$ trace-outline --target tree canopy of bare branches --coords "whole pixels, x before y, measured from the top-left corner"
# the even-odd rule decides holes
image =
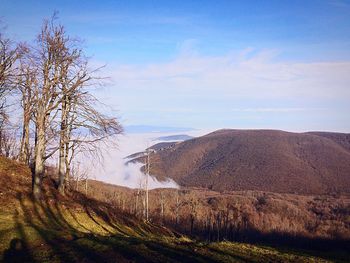
[[[6,101],[7,97],[11,91],[13,86],[13,80],[15,76],[15,64],[19,57],[19,53],[16,47],[15,47],[10,39],[5,37],[3,28],[0,26],[0,149],[3,149],[3,145],[5,142],[5,134],[4,127],[7,121],[8,121],[8,117],[6,113]]]
[[[18,95],[22,110],[21,139],[18,159],[24,163],[32,165],[33,177],[33,193],[36,198],[41,198],[42,180],[45,170],[45,163],[48,158],[58,157],[58,189],[64,195],[66,183],[69,177],[73,160],[80,152],[98,157],[100,153],[100,143],[105,143],[107,139],[122,132],[122,127],[117,118],[107,116],[98,110],[101,103],[90,93],[90,88],[100,84],[103,79],[97,76],[99,69],[90,69],[89,60],[84,54],[79,41],[69,36],[62,25],[57,24],[56,14],[51,19],[45,20],[35,42],[31,44],[18,44],[16,49],[12,49],[11,41],[0,36],[1,51],[0,56],[0,96],[2,105],[8,90]],[[15,71],[13,64],[18,61]],[[33,130],[34,136],[29,136]],[[14,87],[15,92],[9,87]]]

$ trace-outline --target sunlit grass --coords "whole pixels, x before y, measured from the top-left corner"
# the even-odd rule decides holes
[[[0,244],[0,254],[8,253],[11,241],[15,239],[22,240],[25,245],[26,253],[29,254],[28,259],[34,262],[77,262],[82,260],[93,262],[100,258],[104,262],[116,262],[120,260],[129,260],[139,262],[257,262],[265,261],[284,262],[327,262],[324,260],[294,253],[282,252],[274,248],[257,246],[240,243],[228,242],[205,243],[193,240],[185,236],[176,237],[169,232],[165,235],[160,234],[160,227],[142,222],[133,226],[128,226],[122,222],[114,221],[107,222],[94,213],[76,210],[55,204],[46,205],[31,202],[28,198],[19,202],[23,205],[16,208],[16,212],[0,212]]]

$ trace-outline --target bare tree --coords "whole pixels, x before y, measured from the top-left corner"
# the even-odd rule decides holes
[[[188,203],[190,207],[190,233],[193,234],[195,223],[195,219],[196,221],[198,207],[199,203],[197,199],[194,197],[190,197],[190,200],[189,198]]]
[[[82,163],[79,161],[72,163],[69,177],[69,184],[70,188],[76,190],[74,191],[79,191],[79,183],[87,181],[89,179],[89,175],[87,167],[84,167],[84,166],[80,164]]]
[[[183,204],[183,203],[180,199],[180,195],[181,193],[179,189],[178,189],[174,192],[175,194],[175,205],[174,209],[175,215],[175,223],[177,227],[179,223],[179,215],[180,209]]]
[[[66,182],[70,175],[74,158],[81,153],[88,154],[97,158],[101,157],[100,143],[106,143],[109,138],[122,132],[122,127],[116,118],[109,117],[97,110],[100,102],[89,92],[88,87],[97,84],[95,73],[100,69],[89,70],[88,60],[84,55],[78,41],[71,38],[66,34],[64,27],[55,23],[55,13],[50,20],[45,20],[35,43],[31,46],[23,44],[12,50],[10,41],[4,38],[0,31],[0,109],[2,111],[7,90],[14,84],[20,95],[23,112],[22,134],[19,159],[28,165],[30,157],[30,128],[33,123],[35,130],[33,167],[33,193],[35,198],[41,198],[41,186],[45,168],[45,161],[58,151],[58,175],[59,179],[58,186],[59,191],[64,195]],[[13,65],[19,59],[19,65],[14,72]],[[2,125],[5,114],[0,120]],[[2,128],[0,126],[0,140]]]
[[[59,189],[62,194],[64,194],[65,188],[65,181],[69,175],[70,165],[74,155],[72,153],[69,158],[70,136],[73,128],[72,126],[77,114],[75,110],[76,104],[83,91],[82,89],[92,78],[90,73],[87,69],[87,61],[83,59],[82,51],[75,45],[75,41],[71,41],[67,38],[65,41],[65,48],[64,55],[65,59],[61,61],[60,68],[60,86],[61,96],[60,109],[61,115],[60,119],[59,144]],[[74,144],[71,149],[73,153],[77,144]]]
[[[150,151],[151,150],[147,149],[147,157],[145,166],[146,168],[146,175],[145,192],[146,196],[145,197],[146,217],[146,221],[149,221],[149,182],[150,166],[151,166],[150,161]]]
[[[62,99],[60,91],[60,84],[62,71],[61,67],[69,57],[66,56],[66,44],[69,39],[65,35],[64,27],[54,25],[54,17],[50,20],[44,21],[41,31],[37,38],[37,45],[33,52],[34,64],[37,69],[37,84],[34,91],[35,109],[33,113],[35,126],[35,153],[33,181],[33,193],[36,198],[40,198],[41,194],[41,186],[44,169],[45,160],[54,154],[58,148],[53,148],[51,152],[47,154],[47,145],[51,135],[50,131],[54,131],[54,127],[51,126],[58,113],[58,107]]]
[[[154,160],[151,159],[151,153],[155,151],[153,150],[148,147],[146,150],[146,155],[144,159],[145,161],[144,169],[145,177],[145,181],[144,188],[145,194],[144,198],[145,218],[146,221],[149,221],[149,178],[151,170],[151,162],[154,163]]]
[[[16,137],[16,132],[9,132],[9,129],[4,129],[6,130],[2,130],[2,135],[1,133],[2,138],[1,139],[0,150],[0,154],[8,158],[17,159],[18,155],[18,145]]]
[[[15,75],[15,64],[19,56],[19,53],[16,47],[14,47],[10,39],[5,37],[3,32],[3,28],[0,27],[0,149],[3,142],[3,138],[4,126],[7,121],[7,115],[5,110],[6,104],[6,99],[9,94],[12,90],[13,78]]]
[[[166,200],[164,192],[161,189],[160,192],[160,200],[159,198],[160,204],[160,215],[162,223],[162,224],[164,223],[165,213],[165,204]]]
[[[138,216],[139,214],[139,201],[141,196],[142,198],[142,178],[140,178],[139,183],[139,187],[138,187],[136,192],[135,193],[135,215]]]
[[[22,130],[20,147],[19,160],[25,164],[29,164],[30,156],[30,122],[33,116],[33,111],[35,107],[34,92],[37,86],[37,76],[38,72],[34,65],[30,47],[24,44],[23,43],[20,47],[22,55],[20,59],[19,67],[18,72],[16,79],[16,87],[19,92],[21,99],[21,104],[23,111]]]
[[[4,37],[3,33],[0,30],[0,98],[1,100],[0,109],[3,109],[5,97],[9,89],[10,80],[13,75],[13,66],[16,60],[17,56],[17,54],[16,49],[13,49],[12,46],[10,39]]]
[[[94,158],[95,161],[100,159],[102,155],[102,144],[110,143],[113,147],[114,142],[109,140],[112,137],[121,133],[122,132],[122,128],[117,119],[109,117],[96,110],[98,100],[89,93],[80,91],[76,93],[66,101],[68,110],[64,130],[61,134],[63,134],[65,144],[59,147],[63,146],[65,151],[63,156],[65,161],[65,173],[59,173],[59,186],[62,192],[64,192],[65,179],[69,177],[70,165],[73,159],[79,154],[89,155]],[[60,159],[62,156],[60,153]]]

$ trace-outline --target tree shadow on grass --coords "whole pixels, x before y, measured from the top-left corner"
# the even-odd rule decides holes
[[[28,243],[26,235],[23,227],[18,218],[18,212],[16,211],[13,216],[13,219],[15,224],[13,228],[12,228],[20,238],[16,237],[11,239],[8,249],[5,250],[3,256],[3,261],[6,262],[35,262],[35,261],[29,248],[28,247]]]
[[[314,238],[298,235],[293,235],[281,232],[274,232],[264,233],[252,227],[238,230],[233,237],[234,238],[220,239],[220,241],[224,240],[255,245],[263,248],[274,249],[281,253],[286,253],[295,256],[304,256],[321,258],[327,260],[336,260],[340,262],[348,262],[350,257],[350,239],[340,239]],[[208,233],[204,230],[200,230],[195,233],[197,238],[205,240]],[[198,229],[204,229],[203,227]],[[225,254],[230,254],[229,252]]]
[[[10,243],[10,245],[8,249],[4,252],[3,259],[4,262],[22,263],[23,262],[34,262],[34,260],[31,256],[31,254],[27,247],[26,243],[21,239],[17,238],[13,238]]]
[[[51,193],[37,201],[25,195],[17,194],[19,206],[14,218],[16,226],[17,237],[11,241],[3,256],[4,262],[39,262],[43,261],[64,262],[179,262],[216,262],[188,249],[173,247],[163,242],[155,240],[153,236],[171,235],[170,231],[138,220],[132,216],[122,213],[108,204],[80,196],[80,200],[61,200],[61,197]],[[85,215],[85,219],[89,218],[94,226],[83,224],[75,214],[78,210]],[[97,234],[95,227],[101,227],[107,234]],[[69,202],[80,205],[80,210],[69,206]]]
[[[62,262],[219,262],[217,258],[222,258],[230,262],[250,260],[244,256],[237,253],[223,251],[219,249],[214,249],[209,246],[201,247],[196,243],[179,244],[155,238],[157,236],[173,238],[174,234],[166,228],[143,222],[131,215],[125,213],[109,204],[89,198],[79,193],[66,197],[62,197],[53,189],[51,193],[46,193],[40,201],[36,201],[28,196],[21,194],[16,195],[19,203],[18,212],[14,216],[15,228],[17,233],[16,238],[12,239],[3,256],[4,262],[39,262],[43,261]],[[275,235],[269,238],[258,233],[242,233],[242,237],[250,235],[253,241],[264,240],[285,240]],[[83,213],[83,218],[78,217],[76,213]],[[102,229],[104,234],[99,233],[96,229]],[[28,228],[32,236],[28,236]],[[9,233],[5,231],[3,235]]]

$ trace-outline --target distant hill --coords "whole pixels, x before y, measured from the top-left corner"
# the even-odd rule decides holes
[[[158,151],[172,148],[177,144],[180,142],[160,142],[162,143],[158,143],[146,149],[146,150],[150,149],[156,151]]]
[[[295,133],[273,130],[220,130],[210,134],[180,143],[169,149],[157,152],[153,157],[154,161],[152,173],[160,179],[170,177],[182,186],[203,187],[216,190],[254,190],[289,193],[316,194],[340,192],[350,192],[350,134],[317,132],[301,133]]]
[[[128,160],[132,162],[138,159],[138,158],[142,158],[143,156],[147,155],[147,150],[152,150],[156,152],[159,151],[172,148],[179,142],[160,142],[162,143],[158,143],[146,149],[145,151],[141,152],[134,153],[123,158],[126,159],[130,159],[132,160]]]
[[[154,140],[167,141],[184,141],[194,138],[194,137],[188,135],[182,134],[181,135],[177,135],[165,136],[159,137]]]
[[[139,152],[132,154],[125,157],[123,158],[126,159],[131,159],[132,162],[134,159],[135,159],[143,157],[146,153],[147,152]],[[128,162],[131,160],[126,161]]]
[[[346,149],[350,151],[350,134],[343,133],[321,132],[309,132],[306,134],[310,134],[317,135],[323,137],[324,137],[333,141],[340,145]]]
[[[152,152],[156,152],[169,149],[174,147],[177,144],[181,142],[160,142],[162,143],[158,143],[152,146],[147,148],[145,151],[141,152],[138,152],[127,156],[123,159],[130,159],[126,162],[128,163],[129,161],[132,162],[137,161],[138,159],[143,157],[147,155],[147,150],[152,150]]]
[[[183,127],[175,127],[161,126],[141,125],[128,125],[130,126],[125,126],[125,132],[128,133],[148,133],[167,132],[184,132],[193,130],[193,128]]]

